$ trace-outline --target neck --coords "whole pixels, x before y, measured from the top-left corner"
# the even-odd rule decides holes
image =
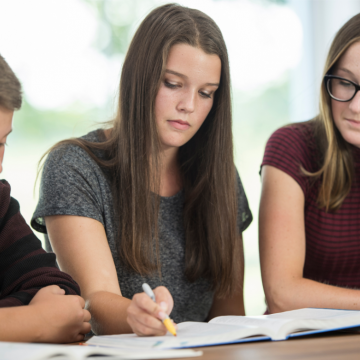
[[[161,168],[161,173],[165,173],[174,169],[178,167],[177,154],[178,156],[178,148],[170,147],[172,148],[168,148],[161,150],[160,154]]]
[[[163,149],[160,153],[160,195],[167,197],[172,196],[181,190],[182,186],[179,164],[177,158],[179,148],[170,147],[172,148]]]

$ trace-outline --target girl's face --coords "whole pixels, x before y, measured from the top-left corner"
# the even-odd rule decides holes
[[[221,70],[221,63],[220,58],[216,55],[211,55],[207,54],[202,50],[186,44],[177,44],[170,49],[165,74],[156,97],[155,106],[156,123],[163,149],[173,148],[177,148],[185,144],[193,137],[205,120],[212,107],[214,98],[214,94],[218,87],[220,82]]]
[[[360,92],[357,92],[354,98],[348,102],[341,102],[331,99],[332,112],[335,124],[344,139],[349,143],[360,148]],[[352,81],[360,85],[360,42],[356,42],[347,49],[340,59],[333,74]]]

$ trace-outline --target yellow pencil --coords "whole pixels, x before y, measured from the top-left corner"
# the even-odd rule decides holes
[[[173,335],[176,336],[177,334],[176,335],[176,330],[170,318],[169,317],[168,315],[163,321],[163,323],[168,331]]]

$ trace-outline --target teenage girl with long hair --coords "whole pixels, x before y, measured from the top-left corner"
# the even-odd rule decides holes
[[[268,308],[271,313],[307,307],[346,309],[360,309],[360,128],[360,13],[351,19],[339,30],[332,44],[326,61],[320,95],[320,114],[312,120],[283,127],[273,134],[267,144],[262,165],[262,192],[260,210],[260,252],[263,282]]]
[[[72,275],[79,284],[88,308],[92,314],[92,328],[95,333],[103,334],[135,332],[140,335],[164,334],[166,329],[160,320],[170,313],[175,322],[190,320],[205,321],[215,316],[228,314],[239,315],[244,314],[243,295],[243,259],[242,232],[250,223],[252,218],[242,186],[234,165],[233,152],[229,63],[225,43],[221,33],[214,21],[202,12],[173,4],[169,4],[154,9],[140,25],[132,40],[123,65],[120,84],[118,111],[109,128],[94,131],[81,138],[63,141],[51,149],[43,169],[39,203],[33,217],[32,224],[34,228],[47,234],[62,269]],[[155,290],[156,304],[142,291],[141,285],[146,282]]]

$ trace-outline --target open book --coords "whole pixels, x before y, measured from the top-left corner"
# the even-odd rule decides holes
[[[150,350],[132,349],[121,349],[101,348],[94,346],[62,345],[38,344],[33,344],[9,342],[0,342],[0,360],[12,360],[16,359],[27,360],[48,360],[52,359],[63,360],[71,360],[100,359],[109,360],[132,359],[162,359],[173,358],[194,357],[202,355],[202,351],[184,350],[160,350],[154,349]]]
[[[360,326],[360,311],[308,308],[269,315],[255,316],[225,316],[212,319],[209,323],[195,322],[186,322],[178,324],[177,338],[169,334],[159,337],[138,337],[133,334],[124,335],[96,336],[88,340],[89,344],[127,349],[133,348],[142,349],[170,349],[216,345],[265,340],[284,340],[293,337],[356,327]]]

